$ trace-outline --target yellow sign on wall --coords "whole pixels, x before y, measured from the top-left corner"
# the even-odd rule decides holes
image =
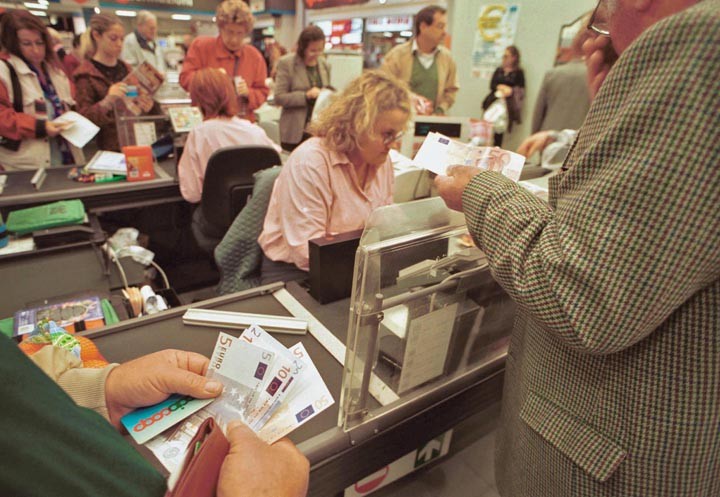
[[[488,5],[483,7],[482,6],[477,22],[477,27],[483,39],[488,42],[492,42],[500,38],[501,34],[499,29],[504,16],[507,11],[506,5]]]

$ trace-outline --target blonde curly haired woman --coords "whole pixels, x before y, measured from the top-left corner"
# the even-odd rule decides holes
[[[273,189],[263,229],[258,241],[264,253],[261,272],[262,283],[303,279],[309,270],[308,240],[326,235],[342,233],[363,228],[367,217],[375,208],[393,203],[393,169],[388,155],[391,147],[404,132],[410,115],[411,104],[407,85],[391,76],[378,71],[367,71],[348,86],[309,128],[312,137],[293,151],[277,179]]]

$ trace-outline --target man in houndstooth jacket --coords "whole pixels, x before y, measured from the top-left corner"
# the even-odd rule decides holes
[[[570,496],[715,497],[720,495],[720,0],[600,0],[597,12],[605,15],[611,42],[620,56],[602,83],[562,171],[550,180],[550,202],[545,204],[499,174],[457,167],[435,181],[448,206],[464,211],[476,243],[486,252],[496,279],[519,304],[519,316],[510,343],[495,471],[500,494],[507,497],[559,497]],[[590,68],[599,69],[599,53],[592,54]]]

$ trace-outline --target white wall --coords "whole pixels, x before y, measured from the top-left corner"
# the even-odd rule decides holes
[[[572,21],[595,6],[596,0],[519,0],[507,2],[521,6],[515,43],[521,53],[521,64],[525,72],[526,84],[526,95],[524,104],[522,125],[514,127],[512,134],[505,136],[503,148],[514,150],[530,132],[530,122],[537,94],[544,74],[552,66],[561,25]],[[476,22],[479,8],[481,4],[491,3],[491,0],[454,0],[449,4],[450,32],[452,36],[452,53],[458,66],[460,90],[455,104],[449,113],[453,115],[480,118],[482,114],[481,102],[489,91],[489,79],[475,78],[471,75],[471,56],[476,30]],[[500,1],[492,3],[506,3]]]

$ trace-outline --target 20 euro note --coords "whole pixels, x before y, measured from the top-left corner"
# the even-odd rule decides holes
[[[276,354],[276,359],[272,366],[269,370],[265,381],[255,392],[256,396],[253,405],[250,404],[244,420],[256,433],[282,402],[293,390],[302,371],[293,367],[293,356],[284,346],[260,327],[255,324],[243,331],[240,338],[254,345],[271,350]]]
[[[332,396],[302,343],[299,343],[289,349],[294,358],[294,367],[304,370],[301,378],[292,395],[288,396],[266,423],[257,433],[259,437],[268,443],[274,443],[334,404],[334,400]]]

